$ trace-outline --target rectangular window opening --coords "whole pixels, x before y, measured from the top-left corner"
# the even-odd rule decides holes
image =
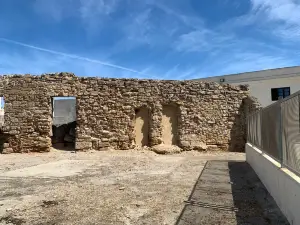
[[[290,87],[282,87],[280,88],[272,88],[271,91],[271,95],[272,101],[276,101],[287,97],[290,96]]]
[[[4,112],[5,114],[4,107],[5,103],[4,98],[3,96],[0,96],[0,127],[3,127],[4,125]]]
[[[68,150],[72,151],[75,150],[76,130],[76,97],[52,97],[51,101],[52,103],[52,144],[53,148],[60,150]]]
[[[4,143],[7,143],[8,135],[3,132],[4,120],[5,109],[5,105],[4,96],[0,96],[0,153],[2,153],[4,149]]]

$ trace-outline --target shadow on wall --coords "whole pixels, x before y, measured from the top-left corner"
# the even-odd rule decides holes
[[[215,224],[260,225],[276,225],[278,224],[285,225],[289,224],[285,217],[280,210],[273,199],[259,179],[254,171],[247,162],[227,161],[209,161],[200,175],[198,180],[194,186],[193,190],[178,219],[175,225],[182,225],[199,224],[206,225]]]
[[[246,137],[245,129],[246,125],[245,103],[244,101],[243,101],[238,111],[238,114],[235,114],[233,118],[232,117],[230,122],[232,123],[232,124],[230,132],[229,148],[228,151],[231,152],[243,152],[245,151]]]
[[[244,152],[245,150],[245,145],[247,141],[247,117],[252,113],[253,113],[258,110],[261,109],[261,106],[256,98],[255,98],[251,96],[250,97],[244,98],[241,105],[240,106],[238,112],[232,119],[232,126],[230,132],[229,151],[232,152]]]

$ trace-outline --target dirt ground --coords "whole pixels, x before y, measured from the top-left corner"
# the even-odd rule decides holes
[[[184,206],[184,201],[187,200],[207,160],[244,160],[245,156],[241,153],[208,153],[186,152],[175,155],[158,155],[149,151],[117,151],[76,153],[57,151],[47,153],[0,155],[0,224],[34,225],[41,224],[78,224],[82,225],[89,224],[113,225],[124,224],[174,224],[178,218]]]

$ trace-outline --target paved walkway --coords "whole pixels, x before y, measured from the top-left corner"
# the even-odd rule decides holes
[[[230,161],[208,161],[203,171],[195,185],[193,190],[176,224],[179,225],[204,225],[208,224],[213,225],[277,225],[287,225],[289,224],[285,217],[281,212],[275,202],[257,176],[251,167],[246,162]]]

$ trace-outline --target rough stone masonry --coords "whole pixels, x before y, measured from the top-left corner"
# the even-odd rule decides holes
[[[94,78],[78,77],[70,73],[59,73],[36,76],[30,75],[16,75],[2,76],[0,82],[0,95],[4,96],[5,104],[4,125],[1,132],[7,137],[3,146],[3,153],[49,151],[52,145],[51,141],[52,131],[52,107],[51,98],[57,96],[76,96],[76,107],[77,120],[75,149],[84,151],[93,149],[102,150],[109,148],[125,150],[135,148],[136,144],[135,118],[139,109],[147,109],[146,128],[147,141],[145,145],[152,146],[164,143],[165,129],[163,122],[164,113],[168,119],[168,116],[164,109],[168,109],[176,118],[176,123],[170,120],[173,136],[172,142],[184,150],[201,149],[219,149],[227,151],[244,151],[246,131],[245,127],[247,114],[258,108],[255,101],[250,98],[247,86],[240,86],[222,85],[215,83],[207,83],[196,81],[178,81]]]

